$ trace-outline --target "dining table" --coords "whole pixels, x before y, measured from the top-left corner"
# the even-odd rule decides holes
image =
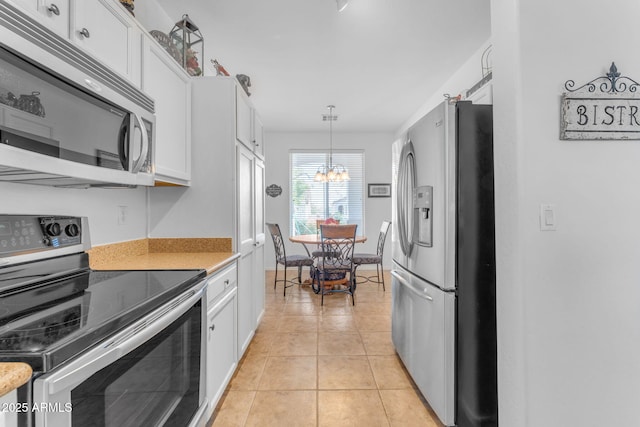
[[[309,234],[290,236],[289,240],[294,243],[298,243],[302,244],[309,257],[312,257],[311,253],[307,247],[307,245],[316,245],[318,247],[322,245],[322,239],[320,233],[315,233],[313,234]],[[356,236],[354,240],[355,243],[363,243],[367,240],[367,236]],[[331,288],[338,283],[344,284],[345,280],[338,281],[332,281],[326,284]],[[310,278],[305,280],[302,284],[310,285],[315,282]]]
[[[313,234],[308,234],[292,236],[289,237],[289,240],[294,243],[301,243],[305,249],[309,257],[311,257],[311,252],[308,250],[307,245],[313,245],[320,246],[322,243],[321,235],[318,232]],[[367,240],[367,236],[356,236],[354,242],[357,243],[363,243]]]

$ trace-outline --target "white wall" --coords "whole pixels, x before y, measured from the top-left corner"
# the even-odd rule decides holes
[[[383,220],[391,220],[391,198],[366,198],[366,183],[391,183],[391,145],[394,135],[382,133],[339,133],[333,132],[333,150],[346,149],[362,149],[365,153],[365,191],[364,195],[365,211],[364,233],[368,238],[367,242],[356,247],[356,251],[375,253],[380,226]],[[283,232],[288,236],[289,224],[289,153],[290,149],[328,148],[328,133],[267,133],[265,147],[265,187],[275,183],[284,189],[282,194],[275,198],[267,196],[265,202],[265,214],[266,222],[274,222],[279,224]],[[275,258],[273,245],[268,235],[265,263],[267,269],[275,269]],[[391,244],[389,233],[384,254],[384,268],[391,268]],[[287,254],[305,254],[302,245],[287,242]]]
[[[396,133],[399,136],[404,133],[416,122],[434,108],[445,100],[444,93],[454,97],[460,95],[465,96],[467,91],[483,78],[482,65],[482,57],[484,52],[491,47],[491,41],[487,40],[482,45],[468,60],[445,81],[439,89],[434,92],[414,114],[406,120]]]
[[[639,3],[617,0],[605,3],[577,0],[493,0],[492,5],[494,60],[494,101],[497,225],[499,377],[500,425],[512,427],[547,427],[637,425],[640,396],[640,241],[638,235],[640,167],[640,141],[559,141],[560,98],[565,80],[572,79],[581,84],[606,73],[613,60],[621,73],[638,80],[640,76],[640,58],[633,47],[640,38]],[[557,231],[541,232],[539,226],[539,204],[552,203],[557,207]]]
[[[64,215],[88,216],[92,245],[98,245],[147,237],[147,213],[146,192],[145,188],[131,189],[69,189],[10,183],[0,183],[0,213],[20,214]],[[127,206],[127,216],[124,224],[118,225],[118,206]]]
[[[171,30],[176,22],[180,20],[182,16],[171,17],[161,8],[156,0],[145,0],[143,1],[138,1],[135,5],[134,13],[136,18],[147,31],[158,30],[168,34]]]

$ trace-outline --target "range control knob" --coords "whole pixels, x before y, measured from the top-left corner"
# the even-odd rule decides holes
[[[56,236],[60,235],[61,231],[61,227],[59,223],[51,223],[46,225],[45,229],[46,233],[50,236]]]
[[[71,237],[75,237],[79,235],[79,228],[77,224],[70,224],[66,226],[65,231],[66,234]]]

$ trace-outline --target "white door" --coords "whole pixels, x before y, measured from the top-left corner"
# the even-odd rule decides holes
[[[251,133],[252,125],[251,126],[252,118],[251,106],[242,89],[236,86],[236,139],[252,150],[253,148]]]
[[[255,235],[254,276],[255,280],[254,299],[254,315],[257,325],[260,321],[264,312],[265,300],[265,271],[264,262],[266,233],[264,215],[265,203],[264,196],[265,192],[264,179],[265,172],[264,163],[260,160],[254,157],[254,204],[255,210],[254,225]]]
[[[40,0],[13,0],[19,5],[28,11],[33,12],[33,16],[42,23],[63,37],[67,38],[69,33],[69,0],[42,1]]]
[[[118,10],[113,2],[105,0],[96,0],[92,1],[76,1],[73,28],[73,40],[85,49],[89,51],[106,64],[119,73],[130,78],[134,83],[139,84],[139,67],[133,64],[139,64],[140,52],[140,33],[131,19]]]
[[[144,45],[143,90],[155,100],[156,126],[155,131],[155,156],[156,180],[172,182],[179,184],[188,184],[191,178],[191,95],[190,78],[171,57],[167,55],[163,48],[149,38],[144,38]]]
[[[254,316],[253,299],[255,255],[254,206],[254,177],[253,153],[240,144],[236,144],[237,170],[237,178],[236,187],[238,212],[237,219],[237,239],[240,256],[238,263],[238,355],[240,358],[246,349],[252,337],[256,325]]]
[[[236,367],[236,331],[235,324],[237,312],[235,291],[226,296],[222,302],[208,312],[207,321],[206,382],[206,388],[207,398],[211,408],[215,408]]]
[[[259,158],[264,159],[264,134],[263,125],[261,119],[254,109],[253,112],[253,138],[254,152]]]

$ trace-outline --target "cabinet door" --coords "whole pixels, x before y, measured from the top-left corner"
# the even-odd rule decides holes
[[[237,239],[240,256],[238,263],[238,334],[239,358],[244,353],[252,337],[256,325],[254,316],[253,299],[255,238],[254,229],[253,196],[253,153],[240,144],[237,144],[237,167],[236,171],[237,175],[236,188],[238,208],[237,223]]]
[[[139,65],[141,38],[141,33],[130,16],[111,0],[96,0],[86,1],[75,1],[75,12],[73,18],[73,33],[71,38],[82,47],[93,54],[99,59],[116,71],[132,80],[135,84],[140,84],[140,69]]]
[[[191,80],[185,71],[155,41],[145,37],[144,42],[143,73],[143,91],[155,99],[156,117],[155,152],[156,180],[183,185],[189,185],[191,177]]]
[[[39,21],[47,27],[62,36],[68,39],[69,31],[69,0],[14,0],[15,3],[29,12]]]
[[[263,125],[261,119],[254,109],[253,112],[253,145],[255,154],[262,159],[264,159],[264,136]]]
[[[234,291],[217,304],[208,312],[207,321],[206,392],[211,412],[215,407],[223,393],[236,367],[236,295]]]
[[[18,411],[14,409],[15,410],[4,410],[0,411],[0,426],[5,427],[18,427]],[[17,390],[13,390],[0,398],[0,408],[22,408],[22,403],[18,404],[17,395]]]
[[[264,183],[264,163],[258,159],[254,159],[254,235],[255,246],[254,253],[254,282],[255,288],[253,292],[254,312],[254,316],[257,326],[261,319],[264,312],[265,302],[265,272],[264,263],[266,234],[264,216],[264,196],[265,192]]]
[[[13,0],[17,5],[21,7],[27,11],[33,12],[37,12],[38,10],[38,6],[39,0]]]
[[[236,86],[236,138],[249,149],[253,149],[252,138],[251,134],[252,110],[251,106],[242,89]]]

